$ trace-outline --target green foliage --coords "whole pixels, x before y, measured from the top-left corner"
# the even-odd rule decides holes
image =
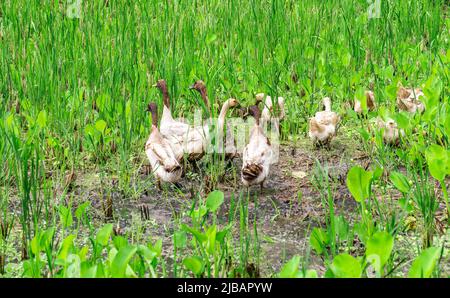
[[[299,271],[300,260],[300,256],[296,255],[284,265],[278,275],[279,278],[317,278],[318,276],[316,271],[314,270],[309,269],[304,272],[300,270]]]
[[[350,169],[347,176],[347,186],[355,200],[358,202],[360,202],[368,198],[370,194],[370,187],[373,176],[373,173],[370,171],[365,171],[362,167],[357,166]]]
[[[103,247],[100,249],[106,253],[88,254],[88,247],[78,247],[75,243],[77,239],[75,234],[68,235],[62,242],[58,248],[53,247],[54,229],[49,229],[36,235],[31,242],[31,250],[32,254],[31,258],[23,263],[24,276],[29,277],[40,277],[49,270],[53,277],[83,278],[106,277],[122,278],[123,277],[144,277],[142,276],[156,277],[155,269],[158,265],[158,260],[161,256],[161,241],[157,241],[154,245],[135,245],[129,244],[125,238],[119,236],[113,237],[112,242],[110,240],[111,225],[106,225],[97,232],[97,239],[93,247],[94,251],[99,244]],[[43,251],[47,258],[45,262],[40,258]]]
[[[422,252],[413,262],[408,274],[408,277],[413,278],[419,278],[424,277],[426,278],[431,277],[433,271],[439,258],[441,253],[441,249],[436,247],[429,247]]]
[[[150,87],[158,78],[166,78],[170,87],[172,115],[190,121],[200,99],[186,87],[200,78],[206,82],[213,109],[228,97],[237,97],[244,107],[254,103],[254,94],[261,92],[286,98],[286,118],[281,127],[281,139],[299,145],[307,134],[309,118],[318,110],[320,99],[329,95],[333,100],[333,107],[343,118],[329,157],[337,147],[346,149],[338,156],[347,157],[348,149],[360,142],[371,163],[370,172],[356,166],[349,171],[346,183],[360,213],[356,219],[334,208],[341,196],[336,195],[335,182],[326,180],[331,171],[319,182],[324,216],[310,235],[310,247],[329,265],[328,276],[362,276],[366,265],[373,264],[378,276],[395,275],[402,266],[396,267],[394,237],[400,233],[423,233],[424,247],[436,245],[433,241],[441,222],[439,202],[443,199],[450,213],[445,178],[449,175],[450,116],[449,93],[450,61],[448,5],[443,1],[383,0],[381,18],[368,19],[366,1],[219,1],[192,4],[188,1],[116,1],[83,1],[80,18],[73,18],[55,1],[32,2],[25,6],[21,1],[2,1],[0,8],[0,198],[2,233],[0,244],[0,267],[23,267],[24,275],[35,277],[154,277],[163,276],[228,277],[256,275],[260,260],[258,197],[253,208],[247,208],[251,197],[227,198],[228,209],[224,207],[224,193],[218,190],[200,198],[200,186],[190,201],[172,205],[173,193],[161,195],[173,209],[173,219],[165,233],[173,240],[174,256],[164,256],[174,268],[164,268],[161,239],[151,244],[136,231],[122,234],[111,223],[101,227],[93,204],[78,201],[82,196],[68,173],[99,177],[101,191],[109,192],[109,181],[118,178],[117,193],[134,200],[148,190],[153,178],[141,175],[144,156],[143,148],[151,123],[145,108],[150,99],[162,105],[158,90]],[[395,101],[399,84],[423,89],[424,113],[399,112]],[[404,133],[398,146],[383,143],[382,131],[369,129],[376,116],[394,119]],[[431,276],[437,261],[434,251],[426,249],[414,263],[410,273],[415,276]],[[317,277],[315,271],[299,270],[300,257],[294,257],[282,270],[282,277]],[[205,162],[199,176],[192,174],[195,187],[207,172],[215,187],[222,175],[216,164]],[[364,91],[374,90],[377,110],[368,114]],[[346,105],[360,99],[364,113],[362,118]],[[386,184],[391,184],[402,193],[401,210]],[[427,165],[431,176],[440,182],[441,191],[420,171]],[[357,259],[340,253],[358,254],[359,245],[366,247],[365,255]],[[146,222],[141,228],[153,237],[153,226]],[[410,216],[418,222],[415,227],[405,224]],[[406,168],[408,177],[391,170]],[[90,184],[85,177],[79,177],[80,184]],[[231,171],[223,170],[226,184]],[[7,239],[5,230],[11,230],[14,237]],[[390,182],[384,179],[383,170],[390,174]],[[16,225],[9,229],[10,218]],[[228,223],[221,216],[226,213]]]
[[[224,196],[223,192],[219,191],[216,190],[208,194],[207,200],[206,201],[206,205],[207,209],[211,212],[214,212],[223,204],[224,200]]]
[[[402,174],[398,172],[391,172],[390,177],[391,182],[392,182],[397,189],[403,193],[407,193],[409,192],[411,187],[409,183],[407,178]]]
[[[334,277],[341,278],[357,278],[361,277],[362,271],[361,265],[359,261],[350,255],[348,254],[341,254],[336,256],[333,261],[329,268],[333,274]]]
[[[380,275],[382,274],[382,269],[386,263],[389,259],[394,246],[394,239],[389,233],[382,231],[384,232],[378,232],[374,233],[368,241],[366,246],[366,250],[365,254],[368,262],[372,263],[377,273]]]
[[[425,154],[429,169],[432,176],[439,181],[443,181],[446,175],[450,175],[450,151],[445,149],[441,146],[434,144],[427,148]]]

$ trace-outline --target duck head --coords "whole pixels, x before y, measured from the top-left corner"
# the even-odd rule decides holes
[[[259,93],[255,95],[255,104],[257,105],[262,102],[263,102],[265,94],[263,93]]]
[[[260,119],[261,113],[257,105],[253,105],[248,108],[249,112],[250,115],[254,117],[255,120],[257,125],[259,125],[259,121]]]
[[[167,89],[167,84],[165,80],[163,79],[159,79],[156,84],[153,85],[153,87],[155,87],[161,90],[162,91],[168,90]]]
[[[227,101],[228,104],[230,108],[236,107],[239,106],[239,103],[237,99],[233,98],[229,98]]]
[[[390,119],[388,119],[386,123],[386,128],[391,129],[395,129],[397,128],[397,124],[394,120]]]
[[[199,92],[200,93],[205,104],[209,109],[210,107],[210,105],[207,93],[206,84],[201,80],[197,80],[193,85],[189,86],[189,89],[195,90]]]
[[[193,89],[199,91],[197,92],[202,92],[203,90],[206,91],[206,84],[201,80],[197,80],[193,85],[189,86],[189,89]]]
[[[168,90],[167,84],[165,80],[163,79],[159,79],[156,84],[153,85],[153,87],[155,87],[159,89],[162,92],[163,96],[163,101],[164,105],[168,108],[170,108],[170,102]]]

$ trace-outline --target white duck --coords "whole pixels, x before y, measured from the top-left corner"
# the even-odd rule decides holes
[[[245,147],[243,153],[243,163],[241,171],[241,178],[244,186],[249,187],[249,186],[259,184],[262,190],[264,182],[267,178],[269,174],[272,161],[273,151],[269,139],[266,137],[260,124],[260,112],[258,107],[256,105],[249,107],[249,113],[255,118],[255,124],[250,133],[249,143]]]
[[[157,105],[154,103],[150,103],[147,110],[150,111],[152,115],[152,126],[151,133],[145,145],[145,151],[150,163],[153,172],[157,178],[158,189],[161,189],[161,181],[174,183],[181,179],[182,169],[169,143],[160,133],[157,126],[158,119],[157,116]]]
[[[365,91],[366,101],[367,110],[369,111],[373,111],[376,107],[374,94],[372,91],[368,90],[369,91]],[[354,106],[354,110],[357,114],[361,114],[363,112],[361,102],[357,99],[355,98]]]
[[[328,145],[332,139],[336,136],[337,131],[337,127],[339,123],[340,119],[339,115],[331,110],[331,101],[329,97],[326,97],[322,100],[325,107],[325,111],[316,112],[315,117],[310,118],[309,125],[309,136],[315,145]]]
[[[425,110],[425,106],[424,105],[419,99],[420,96],[424,96],[424,94],[422,90],[418,88],[414,89],[409,89],[402,87],[404,86],[399,86],[399,89],[397,93],[397,104],[400,110],[402,110],[406,111],[410,113],[416,113],[417,110],[421,113]]]
[[[164,106],[160,129],[162,136],[168,140],[179,162],[183,157],[184,153],[186,153],[189,161],[199,160],[204,155],[206,148],[206,143],[204,131],[202,127],[195,127],[183,122],[173,119],[170,109],[170,100],[167,85],[164,80],[159,80],[155,86],[162,92],[163,98]]]
[[[264,101],[264,107],[261,114],[261,123],[263,127],[268,123],[270,122],[270,121],[273,116],[273,105],[271,97],[267,95],[264,100],[265,93],[259,93],[255,96],[256,98],[256,104],[258,105],[259,103]],[[285,116],[285,101],[283,97],[278,97],[277,103],[278,101],[279,115],[278,120],[280,121],[284,120]]]

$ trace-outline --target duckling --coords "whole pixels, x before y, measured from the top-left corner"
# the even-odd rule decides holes
[[[375,110],[376,106],[375,101],[374,94],[373,92],[368,90],[369,91],[365,91],[366,101],[366,103],[368,111],[372,111]],[[357,114],[361,114],[363,112],[362,109],[361,102],[357,99],[355,98],[354,106],[354,110]]]
[[[417,110],[421,113],[425,110],[425,106],[424,105],[419,99],[420,96],[424,96],[423,90],[419,88],[413,89],[407,89],[400,85],[397,94],[397,104],[400,110],[402,110],[406,111],[410,113],[416,113]]]
[[[151,133],[145,145],[145,151],[150,163],[152,170],[157,178],[158,189],[161,189],[161,181],[173,183],[177,182],[181,177],[182,169],[168,141],[164,139],[159,130],[157,124],[158,119],[157,116],[157,105],[153,102],[148,105],[148,110],[152,115],[152,126]]]
[[[170,109],[170,100],[166,82],[163,80],[159,80],[155,87],[160,89],[163,95],[164,107],[160,129],[162,136],[168,140],[175,154],[178,161],[181,161],[185,152],[187,155],[188,161],[196,161],[202,158],[206,150],[207,142],[207,136],[203,127],[195,127],[183,122],[173,119]]]
[[[250,107],[249,108],[249,113],[255,118],[255,123],[250,133],[249,143],[245,147],[243,151],[243,163],[241,171],[241,178],[243,183],[247,188],[253,185],[260,184],[261,190],[262,192],[263,185],[269,174],[272,161],[273,153],[270,141],[265,135],[260,123],[261,114],[259,108],[255,105]]]
[[[376,120],[376,123],[379,129],[383,129],[383,140],[386,144],[391,145],[398,145],[400,141],[400,136],[404,136],[405,134],[403,130],[399,130],[397,124],[393,119],[390,118],[389,117],[385,123],[379,116]]]
[[[338,125],[340,121],[339,115],[331,110],[331,100],[328,96],[323,99],[323,103],[325,107],[325,111],[316,112],[315,117],[310,118],[309,125],[309,136],[315,145],[329,145],[330,141],[336,136],[337,132]]]

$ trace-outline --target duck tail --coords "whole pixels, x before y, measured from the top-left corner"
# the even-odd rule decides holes
[[[261,165],[257,164],[247,164],[242,170],[242,176],[245,180],[250,181],[254,180],[262,173],[263,169]]]

